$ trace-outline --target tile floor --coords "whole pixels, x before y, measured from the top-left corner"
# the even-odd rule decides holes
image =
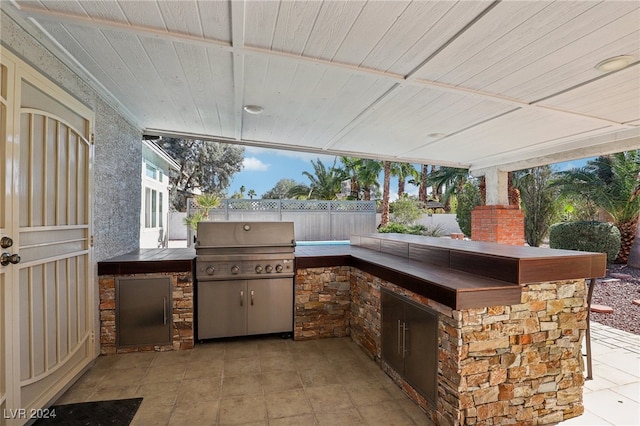
[[[137,353],[99,357],[95,365],[68,391],[58,400],[56,404],[135,397],[144,397],[131,426],[164,425],[329,425],[334,426],[385,425],[431,425],[424,413],[348,338],[301,342],[276,338],[252,338],[202,344],[189,351],[157,353]],[[579,417],[560,423],[559,426],[575,426],[640,425],[640,336],[625,332],[592,322],[592,340],[594,379],[585,383],[584,394],[585,413]]]
[[[166,425],[331,425],[430,425],[426,415],[348,338],[300,342],[275,338],[253,338],[200,344],[192,350],[160,353],[136,353],[99,357],[95,365],[70,389],[55,404],[124,398],[144,397],[131,426]]]
[[[593,361],[593,380],[586,380],[583,394],[585,413],[581,416],[559,423],[562,426],[572,426],[576,425],[585,426],[631,425],[635,426],[640,425],[640,335],[632,334],[593,322],[591,326]]]

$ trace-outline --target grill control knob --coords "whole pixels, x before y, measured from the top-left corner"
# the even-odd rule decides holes
[[[231,268],[231,273],[235,275],[239,273],[240,268],[236,265],[233,265]]]
[[[283,266],[281,264],[277,264],[275,267],[276,272],[280,273],[281,272],[283,271]]]
[[[265,269],[267,273],[271,273],[273,270],[273,266],[271,265],[266,265]]]
[[[263,271],[263,267],[260,265],[256,265],[255,270],[256,273],[261,273]]]
[[[215,268],[212,266],[208,266],[206,269],[207,276],[208,275],[213,275],[215,271]]]

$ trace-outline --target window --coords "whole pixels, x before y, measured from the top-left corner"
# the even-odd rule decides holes
[[[151,227],[155,229],[157,222],[157,191],[152,189],[151,194]]]
[[[157,180],[158,170],[156,167],[149,163],[145,163],[145,172],[146,176],[150,178],[150,179]]]
[[[151,189],[146,187],[145,192],[145,199],[144,203],[145,209],[145,228],[150,228],[151,226],[151,213],[150,209],[151,203]]]
[[[159,196],[158,201],[158,215],[159,213],[158,220],[158,226],[162,228],[163,226],[163,193],[159,191],[158,196]]]
[[[164,227],[163,214],[163,193],[157,190],[147,187],[145,188],[144,205],[144,227],[149,228]]]

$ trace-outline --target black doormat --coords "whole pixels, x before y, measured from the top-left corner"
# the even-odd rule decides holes
[[[143,398],[89,402],[53,406],[43,411],[43,416],[33,424],[39,426],[48,425],[83,426],[128,426],[136,413],[141,403]]]

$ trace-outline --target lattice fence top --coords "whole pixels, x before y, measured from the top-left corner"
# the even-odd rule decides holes
[[[332,210],[336,211],[353,212],[369,212],[376,213],[376,201],[340,201],[338,202],[332,201]]]
[[[279,200],[257,200],[235,199],[227,199],[222,202],[226,202],[230,210],[242,210],[254,211],[279,210]]]
[[[314,210],[323,211],[330,211],[330,201],[316,200],[282,200],[282,210],[291,211],[301,210],[304,211]]]
[[[249,199],[223,199],[216,208],[211,209],[212,212],[217,211],[231,210],[236,211],[285,211],[289,212],[302,211],[350,212],[369,212],[375,214],[376,210],[376,205],[375,201],[361,201],[341,200],[337,201],[321,200],[297,200],[259,199],[255,200]],[[188,199],[188,212],[197,211],[198,209],[194,199]]]

